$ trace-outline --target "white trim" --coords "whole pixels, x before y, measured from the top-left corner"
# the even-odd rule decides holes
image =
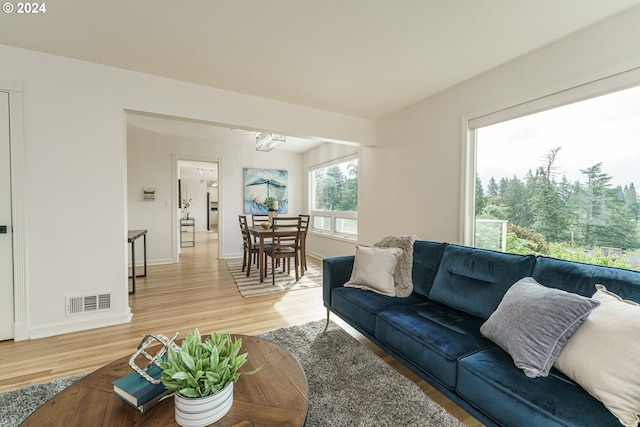
[[[359,160],[359,151],[343,155],[325,162],[309,166],[309,172],[316,170],[327,168],[335,165],[340,164],[347,162],[351,160]]]
[[[474,221],[475,215],[475,187],[476,165],[476,131],[469,129],[467,120],[463,118],[462,123],[463,135],[462,139],[461,162],[462,167],[461,172],[460,205],[462,208],[460,214],[460,225],[459,234],[462,238],[462,244],[466,246],[473,246],[474,241],[475,227]]]
[[[13,268],[14,308],[14,341],[29,339],[28,292],[28,276],[26,243],[27,229],[25,218],[25,209],[24,186],[25,163],[23,121],[22,83],[18,81],[0,81],[0,90],[9,92],[10,147],[12,216]]]
[[[215,159],[204,157],[188,157],[174,153],[171,154],[172,162],[172,169],[171,173],[172,185],[172,219],[173,223],[172,230],[173,262],[178,264],[179,260],[180,246],[178,232],[178,191],[177,186],[179,162],[197,162],[216,163],[218,164],[219,200],[223,200],[224,189],[223,180],[223,163],[219,157]],[[222,205],[223,209],[218,211],[218,258],[221,259],[223,238],[224,234],[224,227],[221,226],[224,224],[224,205]]]
[[[62,334],[82,331],[120,324],[129,323],[133,316],[130,307],[127,307],[126,313],[116,315],[106,312],[101,315],[92,316],[90,319],[82,316],[75,321],[71,322],[66,317],[65,322],[54,324],[48,324],[42,327],[38,327],[30,329],[30,334],[29,338],[34,339],[48,337]]]
[[[336,233],[324,232],[310,229],[309,234],[319,237],[336,240],[344,242],[357,242],[357,236],[353,235],[349,235],[341,233]]]
[[[637,86],[640,82],[640,66],[625,71],[553,92],[507,107],[468,119],[469,129],[476,129],[498,123],[566,105],[597,97],[603,95]]]

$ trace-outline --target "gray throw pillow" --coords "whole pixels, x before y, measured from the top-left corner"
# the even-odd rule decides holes
[[[550,370],[567,341],[600,302],[580,295],[541,285],[529,276],[517,282],[509,288],[498,307],[481,327],[481,333],[497,344],[511,355],[516,366],[524,371],[527,377],[543,377],[548,375]]]

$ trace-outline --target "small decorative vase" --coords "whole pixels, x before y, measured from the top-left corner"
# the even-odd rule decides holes
[[[275,211],[273,210],[269,210],[268,213],[268,220],[271,225],[272,225],[274,221]]]
[[[226,415],[231,408],[233,403],[233,382],[229,382],[222,390],[212,395],[198,398],[186,398],[177,394],[174,396],[175,408],[175,419],[178,424],[183,427],[203,427],[214,423]]]

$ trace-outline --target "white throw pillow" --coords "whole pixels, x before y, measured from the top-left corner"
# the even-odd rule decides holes
[[[599,400],[627,427],[638,427],[640,420],[640,307],[636,302],[624,300],[601,285],[596,285],[597,290],[593,298],[601,303],[568,341],[555,363],[555,367],[579,384],[593,396]]]
[[[357,245],[354,265],[350,280],[343,286],[358,288],[373,291],[385,295],[394,297],[396,296],[394,280],[393,276],[396,263],[403,251],[398,248],[380,248]]]

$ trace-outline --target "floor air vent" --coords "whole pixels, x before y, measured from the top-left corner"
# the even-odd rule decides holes
[[[111,309],[111,293],[102,293],[104,294],[99,294],[71,297],[66,297],[66,315],[74,315],[94,312]]]

